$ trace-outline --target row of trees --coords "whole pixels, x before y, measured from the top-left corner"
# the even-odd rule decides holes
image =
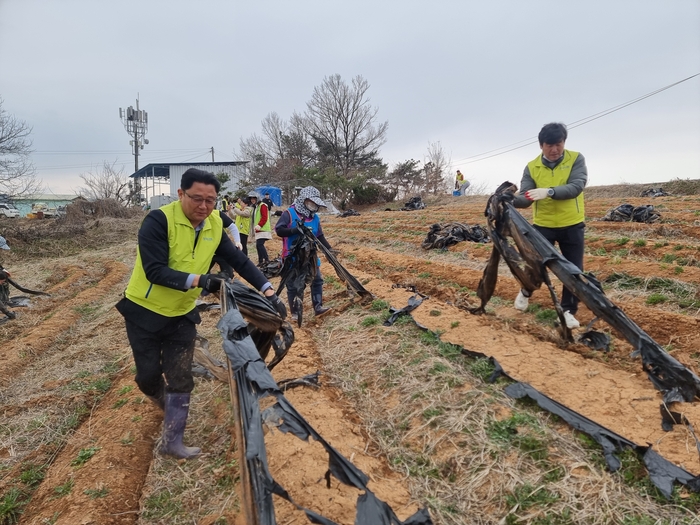
[[[339,74],[324,78],[323,83],[315,88],[303,114],[294,112],[289,120],[283,120],[275,111],[263,118],[261,132],[241,140],[238,155],[242,160],[249,160],[247,185],[271,184],[283,187],[291,196],[294,186],[313,185],[342,205],[380,202],[421,193],[444,193],[448,187],[448,172],[450,163],[439,143],[429,143],[425,162],[412,159],[399,163],[391,171],[380,157],[380,148],[387,140],[388,122],[379,122],[377,109],[372,106],[368,97],[369,83],[361,76],[356,76],[348,85]]]

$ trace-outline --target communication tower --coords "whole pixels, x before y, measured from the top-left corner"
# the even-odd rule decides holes
[[[130,106],[124,110],[121,107],[119,110],[120,118],[127,132],[134,139],[129,142],[133,149],[133,154],[135,157],[135,172],[139,170],[138,165],[139,150],[143,149],[144,145],[149,144],[149,140],[145,138],[148,128],[148,115],[146,111],[140,110],[139,105],[139,100],[137,95],[136,104],[136,109]]]

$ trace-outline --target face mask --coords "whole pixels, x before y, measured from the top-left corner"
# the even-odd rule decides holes
[[[319,207],[318,205],[309,199],[308,199],[304,202],[304,206],[311,212],[314,213],[318,211]]]

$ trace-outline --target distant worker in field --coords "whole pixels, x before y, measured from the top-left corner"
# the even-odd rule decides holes
[[[265,295],[282,317],[286,317],[286,309],[265,277],[225,233],[219,212],[214,212],[220,185],[214,174],[191,167],[183,174],[177,200],[149,213],[144,219],[138,233],[138,247],[134,269],[122,299],[115,306],[125,319],[126,330],[136,366],[136,383],[143,393],[164,411],[164,423],[160,453],[186,459],[199,455],[200,448],[183,446],[183,437],[188,417],[191,392],[195,386],[191,370],[193,358],[197,324],[202,321],[194,303],[203,289],[212,293],[219,292],[222,281],[218,276],[207,273],[214,255],[223,257],[240,276]]]
[[[0,265],[0,305],[8,304],[9,298],[9,294],[10,292],[8,279],[10,278],[11,274]],[[0,236],[0,249],[9,251],[10,249],[9,245],[4,237]]]
[[[272,239],[270,215],[267,205],[261,201],[255,192],[251,192],[248,197],[251,203],[251,226],[250,233],[254,234],[258,259],[258,266],[263,267],[269,263],[269,256],[265,246],[266,241]]]
[[[229,215],[235,217],[235,223],[238,229],[243,252],[248,255],[247,247],[251,221],[251,208],[249,205],[248,197],[238,198],[236,203],[229,208]]]
[[[538,137],[542,154],[527,164],[522,177],[519,194],[514,201],[514,207],[519,208],[530,207],[534,202],[533,215],[533,225],[553,246],[556,242],[564,258],[583,270],[585,217],[583,191],[587,183],[588,174],[584,157],[580,153],[564,149],[568,133],[565,125],[560,123],[549,123],[542,128]],[[568,329],[578,328],[581,324],[575,317],[578,307],[579,299],[564,287],[562,294],[561,304]],[[514,307],[524,312],[528,306],[527,291],[521,290],[515,300]]]
[[[275,227],[276,234],[283,239],[282,255],[283,261],[289,256],[294,244],[300,236],[297,227],[298,222],[302,222],[327,249],[332,249],[323,232],[319,217],[317,213],[321,207],[327,207],[320,194],[319,190],[311,185],[302,189],[292,205],[282,213]],[[316,272],[311,285],[311,298],[315,316],[319,317],[328,313],[330,309],[323,306],[323,279],[320,269],[320,259],[316,260]],[[303,290],[297,289],[291,279],[287,285],[288,298],[292,320],[297,321],[299,312],[294,303],[295,296],[301,298]]]
[[[271,213],[274,205],[271,199],[270,194],[269,192],[268,192],[264,194],[264,199],[263,197],[262,202],[268,207],[268,211]]]
[[[455,186],[455,190],[459,190],[460,196],[464,196],[468,187],[470,186],[470,182],[466,180],[465,176],[461,172],[460,170],[457,170],[456,175]]]
[[[222,209],[219,213],[221,218],[223,227],[230,234],[233,239],[234,244],[239,250],[243,251],[240,233],[233,219],[227,214]],[[226,262],[225,256],[215,255],[212,260],[208,273],[210,273],[214,265],[218,264],[220,270],[219,274],[229,279],[233,279],[234,273],[232,266]]]
[[[231,194],[227,194],[222,198],[221,203],[221,210],[225,213],[228,211],[232,201],[231,198]]]

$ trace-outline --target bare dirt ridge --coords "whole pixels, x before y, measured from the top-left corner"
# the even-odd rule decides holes
[[[23,503],[14,517],[18,523],[92,524],[175,523],[188,511],[196,523],[241,523],[235,447],[226,437],[232,434],[226,385],[198,378],[189,433],[206,454],[200,468],[155,456],[162,416],[135,388],[130,353],[122,320],[113,308],[126,284],[135,255],[134,234],[139,222],[130,222],[131,237],[116,244],[53,259],[3,260],[21,285],[50,292],[51,298],[32,298],[33,308],[19,310],[19,318],[0,326],[0,498],[15,493]],[[495,295],[484,317],[471,316],[461,307],[478,302],[474,294],[491,246],[460,243],[445,251],[426,251],[419,248],[431,224],[456,221],[482,225],[485,198],[471,197],[430,205],[429,209],[410,212],[364,210],[360,216],[341,218],[323,216],[324,229],[333,246],[341,251],[340,261],[377,297],[398,308],[404,307],[411,292],[391,285],[411,285],[430,297],[414,313],[415,320],[441,334],[442,340],[496,357],[509,374],[639,444],[651,443],[661,455],[698,476],[700,463],[693,438],[682,425],[667,433],[661,431],[659,409],[661,397],[641,371],[639,360],[630,357],[631,347],[613,333],[610,353],[595,352],[580,344],[563,346],[553,328],[535,312],[519,313],[511,306],[519,288],[506,269],[502,269]],[[620,199],[588,199],[586,266],[602,280],[611,299],[679,361],[697,373],[700,369],[700,294],[700,216],[700,197],[654,198],[665,222],[649,225],[596,222]],[[425,503],[403,476],[392,469],[344,392],[323,378],[321,389],[291,389],[286,396],[329,442],[371,477],[371,488],[404,519]],[[356,492],[336,483],[328,490],[322,480],[328,458],[318,445],[272,431],[266,436],[271,472],[299,503],[342,523],[353,523]],[[314,337],[323,322],[311,319],[299,330],[292,351],[274,373],[278,380],[324,370],[323,342]],[[174,506],[169,518],[149,518],[153,501],[164,497],[158,472],[165,471],[194,483],[185,508]],[[197,493],[212,483],[229,491],[217,505],[197,510]],[[280,501],[276,507],[278,523],[303,523],[307,520],[293,506]],[[216,312],[206,312],[200,332],[217,346]],[[696,428],[700,428],[700,404],[675,405]],[[548,292],[538,290],[531,301],[542,310],[552,307]],[[340,317],[347,300],[327,289],[329,301]],[[593,315],[582,306],[578,317],[584,325]],[[625,199],[634,205],[649,203],[648,199]],[[267,245],[273,255],[278,249],[274,240]],[[333,270],[324,263],[325,275]]]

